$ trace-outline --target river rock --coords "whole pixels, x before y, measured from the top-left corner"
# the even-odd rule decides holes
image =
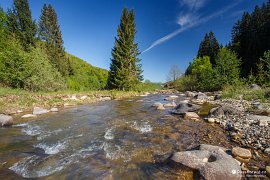
[[[2,127],[5,126],[9,126],[13,124],[13,120],[12,116],[4,115],[5,114],[0,114],[0,123]]]
[[[228,105],[221,105],[223,106],[216,107],[211,109],[209,113],[209,115],[220,117],[226,115],[226,116],[229,115],[239,114],[240,111],[235,107]]]
[[[190,103],[181,103],[171,112],[174,114],[184,115],[186,112],[191,112],[198,111],[201,107],[201,106]]]
[[[252,156],[251,152],[250,150],[239,147],[234,147],[232,150],[232,152],[233,156],[237,157],[237,156],[245,159],[253,157]]]
[[[261,87],[259,85],[255,84],[251,84],[249,87],[249,89],[254,90],[261,90]]]
[[[86,95],[83,96],[82,95],[80,99],[83,100],[87,99],[89,97]]]
[[[215,119],[213,118],[208,118],[207,122],[208,121],[210,123],[214,123],[215,121]]]
[[[267,176],[270,177],[270,166],[266,166],[266,168],[265,168]]]
[[[205,94],[200,92],[198,93],[193,97],[194,99],[203,100],[208,98],[209,97]]]
[[[163,100],[165,100],[169,101],[174,100],[178,98],[178,96],[174,95],[172,95],[167,97]]]
[[[209,180],[215,179],[216,180],[222,179],[239,180],[241,179],[241,174],[240,174],[236,172],[241,172],[241,168],[236,160],[229,155],[225,153],[225,151],[221,148],[217,146],[207,145],[201,145],[199,150],[198,150],[179,152],[174,153],[171,159],[176,162],[193,169],[198,170],[200,174],[204,179]]]
[[[23,118],[33,118],[37,117],[37,115],[31,114],[26,114],[21,117]]]
[[[100,101],[110,101],[111,99],[111,97],[100,97]]]
[[[162,103],[161,105],[157,106],[157,110],[165,110],[165,108]]]
[[[58,112],[59,111],[58,108],[54,107],[49,110],[52,112]]]
[[[34,107],[33,111],[33,115],[38,115],[45,114],[51,111],[48,110],[43,108],[38,107]]]
[[[175,102],[170,102],[172,103],[168,103],[164,104],[164,107],[176,107],[177,106]]]
[[[184,116],[184,119],[189,120],[199,120],[200,119],[199,115],[194,112],[186,112]]]
[[[159,102],[155,102],[152,106],[153,107],[157,107],[163,104]]]
[[[187,97],[194,97],[196,94],[190,91],[186,91],[185,94]]]
[[[252,121],[257,121],[260,127],[261,126],[268,126],[268,123],[270,123],[270,117],[268,116],[253,115],[251,115],[247,117]]]

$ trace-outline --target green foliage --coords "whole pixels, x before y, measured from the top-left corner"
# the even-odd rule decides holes
[[[73,69],[73,73],[69,76],[67,80],[68,88],[74,90],[100,90],[105,88],[107,83],[108,71],[103,69],[92,66],[86,62],[72,55],[68,54],[67,55],[68,59],[69,58],[71,68]]]
[[[13,8],[8,10],[7,16],[8,18],[8,25],[9,31],[15,35],[19,40],[20,38],[20,42],[24,48],[26,50],[33,45],[35,45],[35,37],[37,30],[35,22],[32,19],[31,13],[28,0],[14,0],[13,3]]]
[[[115,38],[115,45],[112,51],[112,56],[109,74],[108,78],[108,82],[107,84],[109,89],[130,90],[134,90],[139,82],[143,80],[141,67],[140,60],[138,56],[140,53],[138,48],[138,44],[134,42],[136,33],[135,19],[134,10],[128,11],[128,8],[124,8],[122,15],[120,24],[117,30],[117,38]]]
[[[197,90],[198,85],[197,84],[197,78],[193,75],[187,75],[183,76],[175,81],[174,85],[177,90],[182,91],[193,91]]]
[[[135,89],[137,91],[141,92],[152,91],[157,90],[162,88],[162,83],[159,82],[155,83],[157,82],[152,82],[148,80],[145,80],[145,82],[142,82],[138,84],[137,85]]]
[[[65,83],[64,79],[58,71],[53,67],[48,58],[46,54],[41,48],[37,47],[31,49],[30,53],[27,53],[26,56],[27,77],[24,81],[24,88],[31,91],[55,91],[60,90],[65,88]]]
[[[269,50],[265,52],[264,53],[264,54],[262,58],[260,58],[260,62],[262,67],[261,67],[259,72],[264,75],[260,75],[264,77],[260,79],[262,80],[261,81],[269,85],[270,83],[270,50]]]
[[[225,85],[234,84],[238,83],[240,79],[239,74],[240,76],[240,61],[237,57],[236,53],[235,53],[230,50],[226,48],[222,48],[217,55],[216,60],[216,65],[214,69],[215,75],[219,83],[219,87],[221,87]]]
[[[190,68],[191,74],[194,75],[200,76],[199,75],[204,73],[208,71],[212,71],[212,65],[210,61],[210,57],[208,56],[203,56],[205,57],[201,57],[194,59],[193,63],[191,63]]]
[[[259,58],[262,57],[264,52],[270,49],[270,20],[269,16],[270,12],[270,1],[268,0],[267,4],[263,3],[261,7],[257,6],[254,9],[252,13],[245,12],[242,17],[235,25],[232,30],[232,42],[230,48],[234,50],[241,59],[242,60],[241,73],[243,77],[247,77],[252,70],[257,75],[257,66],[260,62]]]
[[[210,61],[212,65],[215,65],[215,57],[217,54],[221,46],[218,42],[212,31],[208,34],[207,32],[203,40],[200,44],[197,57],[209,56],[210,57]]]

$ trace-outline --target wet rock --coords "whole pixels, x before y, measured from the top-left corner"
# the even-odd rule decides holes
[[[176,107],[177,106],[175,102],[170,102],[172,103],[168,103],[164,104],[164,107]]]
[[[0,114],[0,123],[2,127],[5,126],[9,126],[13,124],[13,120],[12,116],[4,115],[5,114]]]
[[[165,110],[165,108],[162,104],[158,106],[157,105],[157,110]]]
[[[217,146],[207,145],[201,145],[199,150],[187,151],[174,153],[171,159],[176,162],[186,166],[193,169],[198,170],[200,174],[203,178],[207,180],[218,179],[224,179],[239,180],[241,179],[241,175],[236,172],[238,172],[242,171],[237,161],[229,155],[225,153],[225,151],[221,148]]]
[[[251,84],[249,87],[249,89],[254,90],[261,90],[261,87],[259,85],[255,84]]]
[[[208,118],[207,122],[208,121],[210,123],[214,123],[215,121],[215,119],[213,118]]]
[[[234,147],[232,150],[232,152],[233,156],[238,157],[236,156],[243,158],[248,159],[246,158],[251,158],[252,156],[251,152],[250,150],[239,147]]]
[[[58,108],[57,108],[54,107],[49,110],[52,112],[58,112],[59,111]]]
[[[196,94],[190,91],[186,91],[185,94],[187,97],[194,97]]]
[[[174,95],[172,95],[167,97],[163,100],[165,100],[169,101],[174,100],[178,98],[178,96]]]
[[[33,118],[37,117],[37,115],[31,114],[26,114],[21,117],[23,118]]]
[[[45,114],[51,111],[48,110],[43,108],[38,107],[34,107],[33,111],[33,115],[38,115]]]
[[[205,94],[200,92],[198,93],[192,98],[196,99],[203,100],[208,98],[209,97]]]
[[[153,107],[157,107],[163,104],[159,102],[155,102],[152,106]]]
[[[201,106],[190,103],[181,103],[175,108],[176,109],[171,112],[174,114],[184,115],[186,112],[191,112],[198,111],[201,107]]]
[[[184,116],[184,119],[189,120],[199,120],[200,119],[199,115],[194,112],[186,112]]]
[[[111,97],[100,97],[100,99],[98,100],[103,101],[110,101],[111,99]]]

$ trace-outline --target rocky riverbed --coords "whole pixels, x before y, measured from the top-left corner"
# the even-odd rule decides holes
[[[10,175],[10,172],[2,169],[9,168],[24,177],[62,177],[47,168],[51,166],[57,167],[61,162],[61,172],[73,170],[74,166],[66,167],[62,162],[62,154],[71,154],[71,157],[80,156],[92,157],[92,150],[102,159],[100,166],[92,165],[97,168],[93,173],[97,177],[101,173],[98,169],[104,166],[103,163],[110,164],[108,170],[102,168],[104,179],[123,176],[127,177],[125,173],[130,174],[133,178],[144,177],[166,177],[171,180],[180,177],[187,179],[198,177],[203,177],[207,179],[222,179],[229,177],[236,179],[243,177],[261,177],[265,178],[270,174],[269,145],[269,116],[263,115],[253,109],[261,106],[258,102],[228,99],[220,99],[219,95],[197,92],[188,92],[182,93],[174,91],[159,91],[155,96],[148,93],[140,95],[141,97],[112,101],[108,98],[96,104],[79,107],[65,106],[67,108],[47,107],[36,107],[27,114],[19,112],[20,117],[15,119],[15,129],[2,129],[3,140],[13,138],[17,139],[26,138],[18,133],[16,129],[22,127],[21,132],[26,133],[32,137],[31,141],[27,140],[28,146],[21,146],[31,152],[29,157],[24,151],[21,155],[12,140],[10,144],[6,145],[6,140],[0,143],[0,150],[2,147],[2,166],[0,170],[0,175],[4,176],[3,172]],[[88,138],[84,138],[84,133],[98,140],[96,144],[91,145],[91,150],[87,149],[80,150],[81,147],[90,142]],[[0,115],[2,126],[11,125],[12,117],[7,115]],[[35,174],[35,163],[39,164],[38,171],[44,174]],[[68,136],[74,133],[79,135],[73,136],[80,141],[74,141]],[[69,164],[82,163],[69,159]],[[77,173],[69,173],[68,177],[74,177]],[[125,165],[132,169],[121,170]],[[47,121],[34,121],[38,119],[47,119]],[[101,125],[99,130],[94,129],[97,125]],[[267,109],[267,104],[263,104],[263,108]],[[66,129],[61,126],[69,124]],[[10,159],[9,155],[18,157]],[[73,149],[65,149],[71,145]],[[7,132],[13,134],[10,138]],[[149,163],[145,168],[143,163]],[[89,131],[80,130],[90,128]],[[215,168],[215,174],[211,169]],[[135,175],[137,171],[141,175]],[[31,120],[28,124],[27,118]],[[92,125],[88,127],[87,122]],[[63,135],[65,141],[61,140]],[[106,156],[102,155],[104,150]],[[85,124],[80,127],[80,123]],[[116,169],[111,167],[116,165]],[[251,173],[260,173],[255,175]],[[87,118],[86,113],[90,119]]]

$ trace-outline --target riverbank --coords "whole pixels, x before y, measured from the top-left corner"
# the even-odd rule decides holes
[[[105,90],[99,91],[65,91],[45,93],[41,92],[30,92],[22,90],[8,88],[4,88],[0,87],[0,114],[10,115],[25,114],[26,112],[30,112],[36,107],[40,107],[48,109],[55,108],[60,108],[69,106],[73,106],[81,104],[85,104],[102,101],[110,100],[142,95],[149,93],[147,92],[125,91],[109,91]]]

